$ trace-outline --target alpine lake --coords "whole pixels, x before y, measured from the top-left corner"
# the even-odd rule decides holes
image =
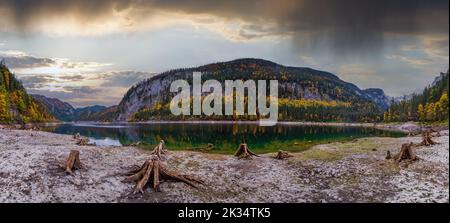
[[[172,150],[201,150],[208,148],[210,153],[233,154],[241,143],[247,143],[250,149],[257,153],[268,153],[280,150],[295,152],[303,151],[315,145],[336,142],[350,141],[358,138],[371,137],[404,137],[406,133],[382,130],[370,127],[340,126],[307,125],[299,124],[279,124],[275,126],[265,127],[260,126],[256,123],[193,123],[189,122],[183,123],[165,123],[161,122],[149,123],[109,123],[105,124],[89,122],[85,123],[69,123],[47,124],[41,130],[55,133],[72,135],[78,133],[88,138],[98,146],[126,146],[138,143],[140,148],[152,150],[160,141],[164,139],[167,149]]]

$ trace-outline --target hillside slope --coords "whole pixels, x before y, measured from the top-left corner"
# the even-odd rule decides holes
[[[387,122],[410,121],[425,121],[429,122],[438,121],[444,121],[449,119],[449,70],[445,73],[441,73],[438,77],[437,76],[431,85],[426,87],[420,94],[414,94],[409,97],[404,97],[407,99],[393,104],[384,114],[384,121]]]
[[[23,86],[15,77],[6,66],[5,66],[3,62],[0,65],[0,123],[23,123],[36,122],[53,121],[54,117],[47,110],[42,104],[34,100],[27,92]]]

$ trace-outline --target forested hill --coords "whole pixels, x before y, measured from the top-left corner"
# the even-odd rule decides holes
[[[20,123],[37,122],[50,121],[54,120],[53,116],[49,113],[43,105],[36,101],[29,95],[27,93],[25,89],[21,84],[4,64],[2,61],[0,64],[0,123]]]
[[[362,90],[353,84],[343,81],[333,74],[308,68],[294,67],[288,67],[268,61],[259,59],[239,59],[233,61],[210,64],[194,68],[172,70],[155,76],[132,87],[125,95],[119,105],[116,120],[125,121],[139,121],[165,119],[173,120],[180,119],[186,120],[193,119],[218,119],[222,120],[226,119],[257,120],[259,117],[246,116],[234,117],[224,116],[178,117],[171,115],[169,107],[170,101],[175,94],[170,92],[170,85],[174,80],[185,79],[192,84],[192,72],[203,72],[202,80],[214,79],[219,81],[223,84],[225,80],[279,80],[279,120],[325,121],[370,122],[380,121],[385,108],[389,107],[389,100],[381,89]]]
[[[449,70],[445,73],[441,73],[430,86],[426,87],[421,94],[413,94],[410,99],[401,101],[392,105],[384,115],[385,122],[410,121],[424,121],[429,122],[449,120],[449,100],[448,96],[449,88]]]

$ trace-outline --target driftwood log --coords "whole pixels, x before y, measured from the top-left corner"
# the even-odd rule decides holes
[[[167,153],[167,151],[165,147],[165,143],[164,140],[160,140],[160,142],[154,149],[151,154],[154,155],[156,155],[160,160],[162,156],[162,155]]]
[[[436,144],[437,143],[433,141],[431,135],[431,131],[427,131],[422,133],[422,142],[418,145],[423,146],[431,146]]]
[[[413,143],[408,143],[402,145],[400,150],[399,153],[392,157],[396,162],[400,162],[404,160],[411,161],[415,161],[419,159],[418,155],[417,157],[413,150]]]
[[[82,168],[82,166],[80,158],[80,152],[77,150],[71,150],[69,156],[65,162],[61,164],[61,166],[65,171],[68,174],[72,174],[74,170]]]
[[[280,150],[279,150],[277,154],[274,158],[277,159],[281,160],[292,157],[294,156],[292,155],[287,152]]]
[[[234,155],[240,159],[244,158],[245,159],[252,159],[253,155],[254,156],[260,157],[258,155],[254,153],[249,149],[247,144],[243,143],[244,144],[241,144]]]
[[[143,193],[147,185],[153,188],[155,192],[160,191],[159,186],[162,179],[166,180],[177,181],[182,182],[197,189],[199,188],[194,183],[203,184],[203,181],[193,176],[187,175],[180,175],[174,172],[170,171],[165,167],[161,163],[159,159],[155,157],[155,158],[147,160],[140,168],[133,170],[126,174],[127,176],[125,180],[127,182],[137,182],[132,192],[134,194],[139,193]]]

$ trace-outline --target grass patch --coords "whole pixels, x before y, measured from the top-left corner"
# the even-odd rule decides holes
[[[366,139],[362,139],[354,140],[350,142],[342,143],[335,143],[319,145],[312,148],[308,150],[295,154],[295,158],[301,160],[311,160],[309,159],[328,161],[335,161],[343,158],[350,155],[361,154],[372,152],[378,150],[381,146],[382,142],[376,141],[378,139],[368,138]]]

